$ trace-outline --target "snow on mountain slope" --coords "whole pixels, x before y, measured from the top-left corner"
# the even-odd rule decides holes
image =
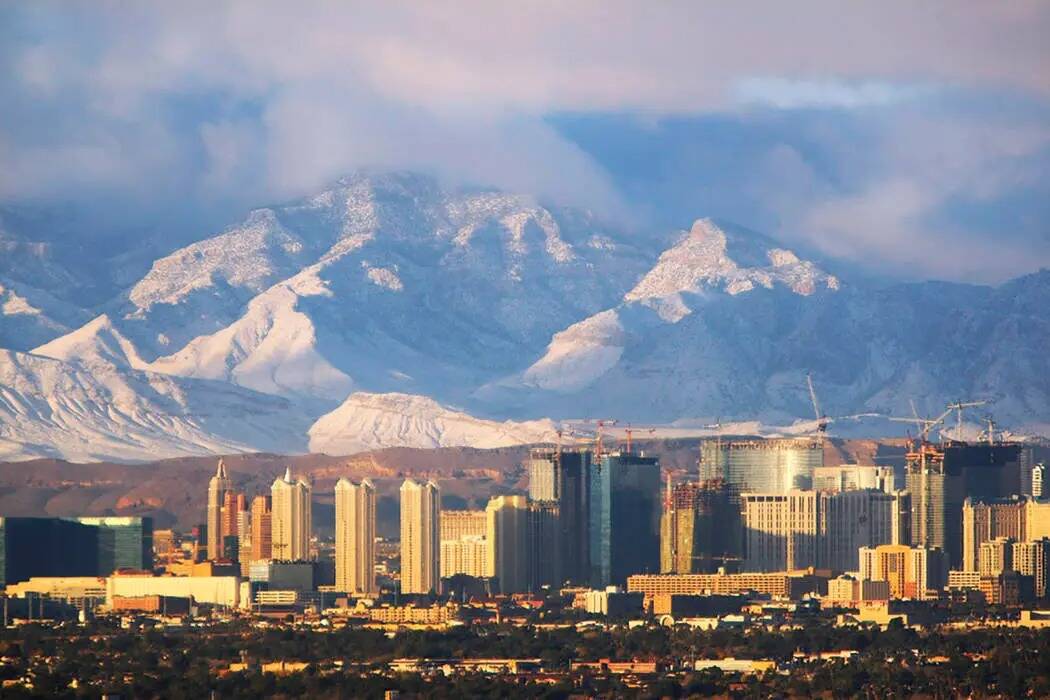
[[[108,460],[137,461],[166,456],[196,455],[251,451],[301,452],[306,448],[305,434],[311,420],[289,401],[221,383],[175,378],[127,369],[100,362],[89,366],[0,349],[0,461],[50,456],[75,461]]]
[[[316,349],[317,334],[311,319],[296,308],[299,293],[325,293],[322,286],[307,287],[303,282],[309,280],[320,285],[310,272],[298,276],[289,283],[282,283],[253,299],[243,317],[217,333],[195,339],[184,349],[174,355],[160,358],[150,365],[153,370],[178,376],[206,378],[228,381],[266,393],[306,395],[337,401],[341,400],[353,389],[353,380],[330,364]]]
[[[520,385],[564,393],[573,393],[596,382],[620,362],[628,345],[632,343],[660,342],[662,324],[674,324],[722,297],[742,295],[757,289],[772,290],[776,287],[788,290],[794,295],[808,297],[822,290],[838,291],[838,279],[822,271],[812,262],[800,260],[795,254],[757,236],[730,235],[709,219],[695,221],[689,232],[683,232],[670,248],[664,251],[650,271],[624,296],[622,304],[581,321],[554,335],[544,355],[532,364],[518,377],[496,382],[495,387]],[[478,396],[491,396],[491,389],[484,389]]]
[[[84,364],[104,363],[134,369],[147,369],[147,363],[140,358],[133,344],[116,329],[107,315],[103,314],[76,330],[32,350],[33,354],[69,362],[78,362]]]
[[[552,333],[618,300],[652,261],[581,213],[547,210],[530,197],[489,191],[447,191],[430,178],[406,174],[356,175],[318,196],[258,213],[214,239],[190,246],[157,263],[151,273],[132,289],[116,324],[160,373],[221,379],[269,393],[341,401],[351,389],[427,394],[452,403],[468,396],[475,386],[518,368]],[[290,236],[301,242],[294,259],[274,260],[274,240],[285,246]],[[271,286],[244,303],[239,295],[267,283]]]
[[[359,392],[350,395],[342,405],[319,419],[309,430],[310,451],[339,455],[392,446],[404,446],[424,448],[459,446],[489,448],[554,441],[557,437],[555,424],[548,420],[521,422],[499,422],[478,419],[467,414],[449,409],[426,397],[403,394],[374,394]]]
[[[0,347],[20,350],[24,350],[67,333],[87,319],[87,312],[55,298],[48,293],[25,284],[0,277]]]
[[[624,330],[616,310],[606,310],[571,326],[565,330],[555,334],[545,355],[523,373],[522,382],[528,385],[550,390],[572,391],[579,390],[597,380],[603,374],[616,365],[623,353],[626,342]]]
[[[733,295],[753,290],[757,284],[770,290],[775,284],[782,284],[798,294],[808,295],[820,288],[839,289],[838,279],[822,271],[812,262],[800,260],[793,252],[778,247],[756,235],[747,237],[737,235],[730,238],[724,230],[708,219],[696,220],[689,232],[682,234],[674,245],[662,253],[656,264],[623,299],[628,302],[664,298],[683,292],[699,292],[706,289],[717,289]],[[730,241],[734,248],[731,258]]]
[[[1028,276],[996,288],[932,282],[871,287],[846,283],[759,234],[705,220],[672,235],[627,234],[580,212],[545,207],[530,196],[471,189],[448,189],[421,175],[361,173],[311,198],[255,211],[244,222],[157,260],[148,273],[90,323],[55,340],[46,328],[35,353],[60,359],[49,389],[26,380],[18,404],[58,400],[47,391],[68,391],[92,408],[82,429],[64,405],[65,424],[53,432],[43,407],[32,417],[0,412],[0,434],[20,444],[11,453],[129,455],[156,448],[156,454],[182,454],[198,439],[206,450],[216,445],[319,445],[336,452],[388,444],[449,444],[462,440],[527,440],[533,430],[487,420],[613,416],[625,421],[662,424],[688,417],[785,425],[812,414],[804,376],[812,372],[824,408],[832,415],[910,413],[910,399],[928,414],[959,398],[995,398],[989,410],[1018,430],[1050,425],[1050,271]],[[13,284],[0,325],[0,337],[18,333],[10,319],[51,318],[49,308]],[[204,398],[217,391],[233,392],[223,400],[233,407],[222,423]],[[251,418],[253,401],[270,417],[293,405],[293,416],[269,433],[269,417]],[[111,429],[105,422],[108,390],[123,398]],[[185,436],[157,437],[168,414]],[[156,385],[186,397],[171,406],[157,398]],[[18,250],[28,263],[47,264],[22,242]],[[124,433],[141,436],[133,449],[122,442]],[[346,401],[334,412],[307,432],[314,419]],[[440,406],[462,406],[463,415]]]

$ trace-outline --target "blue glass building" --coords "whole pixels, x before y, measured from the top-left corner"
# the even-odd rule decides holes
[[[589,518],[591,586],[598,587],[613,585],[624,585],[628,576],[639,573],[656,573],[660,571],[660,525],[661,511],[660,466],[656,458],[630,453],[613,453],[603,455],[600,462],[590,472],[590,495]]]

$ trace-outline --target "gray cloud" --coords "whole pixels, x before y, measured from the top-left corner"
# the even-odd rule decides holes
[[[760,110],[841,110],[881,120],[876,144],[810,130],[841,176],[819,173],[790,143],[775,144],[755,162],[755,178],[743,184],[772,209],[781,235],[809,239],[831,254],[897,263],[907,249],[933,253],[955,240],[954,254],[924,268],[931,274],[967,277],[966,257],[981,253],[967,227],[937,219],[946,202],[960,199],[989,201],[1035,185],[1047,151],[1046,106],[1050,96],[1050,6],[1045,3],[751,3],[394,3],[202,3],[152,4],[43,2],[0,9],[0,100],[11,108],[0,116],[0,200],[113,199],[143,202],[181,197],[188,203],[250,205],[307,192],[356,166],[415,167],[450,178],[528,191],[621,217],[629,212],[607,169],[548,122],[550,114],[621,112],[652,118],[712,114],[747,122]],[[914,106],[959,94],[985,96],[930,116]],[[1035,108],[1029,115],[1023,108],[989,109],[1000,94]],[[1017,240],[1017,258],[1032,261],[1030,241]]]

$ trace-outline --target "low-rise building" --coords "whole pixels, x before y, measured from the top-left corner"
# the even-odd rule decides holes
[[[638,592],[625,592],[615,586],[610,586],[603,590],[590,590],[578,595],[574,602],[574,606],[584,610],[589,613],[617,617],[632,615],[641,613],[643,605],[643,594]]]
[[[861,601],[886,600],[890,599],[890,587],[888,581],[862,580],[849,575],[843,575],[828,581],[828,593],[824,598],[825,602],[830,604],[847,605]]]
[[[642,592],[647,600],[658,594],[682,594],[686,595],[705,594],[733,595],[752,592],[780,598],[797,599],[808,593],[818,593],[825,589],[829,576],[810,572],[777,572],[773,573],[705,574],[666,574],[658,575],[642,574],[627,577],[627,590],[631,592]]]
[[[693,670],[700,671],[717,669],[724,673],[735,673],[743,675],[760,675],[768,671],[776,669],[776,661],[760,659],[738,659],[730,657],[722,659],[704,659],[695,661]]]
[[[158,614],[166,616],[182,616],[190,614],[192,605],[190,598],[153,595],[132,597],[115,596],[110,607],[113,612],[136,612],[150,614]]]
[[[105,599],[106,595],[106,579],[98,577],[34,577],[26,581],[7,585],[5,589],[6,595],[11,598],[23,598],[28,595],[41,596],[69,601],[78,599],[89,598]]]
[[[112,608],[115,597],[127,597],[160,596],[190,598],[196,602],[230,608],[237,608],[241,602],[241,589],[239,576],[190,577],[135,575],[118,575],[108,577],[106,588],[106,605]]]
[[[385,624],[443,624],[455,620],[459,612],[459,606],[451,605],[433,605],[425,607],[419,607],[411,605],[403,606],[385,606],[375,607],[368,610],[368,617],[373,622]]]

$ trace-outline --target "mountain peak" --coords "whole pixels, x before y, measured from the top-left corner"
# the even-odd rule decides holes
[[[673,246],[663,252],[656,264],[624,298],[628,302],[663,298],[681,292],[700,292],[711,289],[734,295],[750,291],[757,285],[768,289],[779,283],[795,293],[808,296],[821,288],[836,290],[840,287],[837,278],[824,272],[811,262],[800,260],[792,251],[770,246],[767,240],[759,236],[751,238],[737,233],[729,234],[710,219],[698,219],[687,233],[683,231]]]
[[[84,364],[101,363],[124,368],[139,369],[147,369],[147,363],[142,360],[133,344],[115,328],[108,314],[102,314],[81,327],[31,351],[32,354],[59,360]]]

